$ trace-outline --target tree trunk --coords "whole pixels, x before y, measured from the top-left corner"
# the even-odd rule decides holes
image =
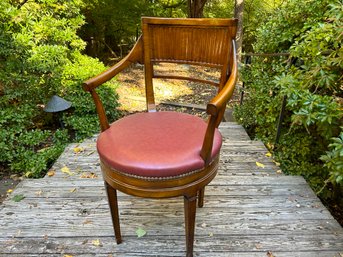
[[[187,0],[188,8],[188,18],[202,18],[203,16],[203,10],[205,5],[208,0]]]
[[[244,4],[244,0],[235,0],[235,12],[234,16],[238,19],[238,24],[236,40],[237,47],[238,61],[241,62],[242,49],[243,35],[243,20]]]

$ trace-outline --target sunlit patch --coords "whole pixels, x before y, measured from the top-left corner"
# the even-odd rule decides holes
[[[153,78],[155,101],[157,105],[166,101],[193,104],[204,104],[210,100],[215,94],[217,90],[215,87],[199,83],[183,80],[167,79]],[[121,105],[120,109],[127,112],[145,111],[146,109],[145,91],[144,80],[144,70],[139,66],[135,66],[120,73],[118,77],[118,81],[120,85],[116,90],[119,95],[119,101]],[[154,66],[154,73],[158,75],[159,74],[199,78],[204,78],[214,80],[218,77],[218,70],[189,65],[168,63],[161,63]],[[162,106],[157,109],[165,109],[167,106]],[[195,113],[197,111],[189,110]],[[173,108],[167,107],[168,110]],[[205,99],[205,101],[199,101]]]

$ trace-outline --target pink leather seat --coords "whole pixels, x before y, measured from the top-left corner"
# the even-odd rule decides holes
[[[101,133],[97,141],[97,147],[100,157],[107,165],[115,170],[129,175],[141,177],[170,177],[183,175],[192,172],[203,169],[205,166],[204,160],[200,157],[200,152],[204,139],[207,123],[200,118],[192,115],[174,112],[155,112],[151,113],[140,113],[128,116],[111,124],[110,128]],[[212,158],[219,154],[222,140],[220,132],[216,129],[213,143],[212,154]]]

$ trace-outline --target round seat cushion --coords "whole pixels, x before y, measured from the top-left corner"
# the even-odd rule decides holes
[[[192,115],[174,112],[156,112],[152,113],[140,113],[131,115],[121,119],[111,124],[110,128],[101,133],[97,141],[97,149],[100,157],[103,162],[115,170],[132,175],[147,177],[164,177],[177,176],[204,168],[205,163],[200,154],[207,126],[207,123],[200,118]],[[221,133],[216,128],[214,139],[212,154],[212,159],[219,153],[222,141]]]

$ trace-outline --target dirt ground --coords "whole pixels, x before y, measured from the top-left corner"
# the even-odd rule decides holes
[[[180,106],[173,106],[169,104],[164,104],[167,102],[184,103],[193,105],[206,107],[206,104],[216,95],[217,91],[216,87],[194,82],[182,80],[154,79],[154,89],[156,105],[158,110],[171,110],[176,111],[189,112],[202,117],[207,117],[205,112],[198,109],[187,108]],[[136,65],[126,70],[119,75],[117,80],[120,82],[120,86],[117,90],[120,97],[121,109],[125,112],[133,112],[146,110],[143,66]],[[155,74],[167,73],[172,75],[187,76],[190,74],[197,75],[194,77],[216,81],[219,76],[219,72],[217,69],[207,68],[201,68],[196,66],[188,65],[164,64],[159,64],[155,69]],[[234,97],[231,103],[238,101],[237,97]]]
[[[6,172],[4,171],[0,171],[0,205],[11,192],[21,180],[22,178],[16,174],[14,175],[10,175]]]

